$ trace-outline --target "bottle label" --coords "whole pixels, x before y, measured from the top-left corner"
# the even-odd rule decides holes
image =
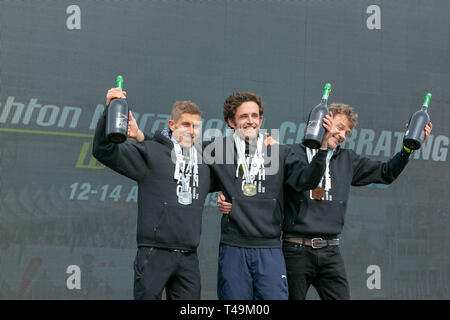
[[[126,115],[120,112],[117,112],[116,117],[116,125],[115,123],[116,128],[123,129],[125,132],[127,129],[127,125],[128,119]]]
[[[310,120],[307,127],[306,132],[309,135],[318,135],[320,128],[319,121],[315,120]]]

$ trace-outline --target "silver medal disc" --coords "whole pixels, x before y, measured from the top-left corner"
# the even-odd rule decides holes
[[[192,202],[192,194],[189,192],[180,192],[178,196],[178,202],[183,205],[190,205]]]

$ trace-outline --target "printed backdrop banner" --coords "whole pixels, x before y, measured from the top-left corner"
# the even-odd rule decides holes
[[[114,1],[110,0],[87,1],[3,0],[0,4],[0,299],[133,299],[133,262],[136,252],[137,188],[134,182],[101,165],[92,156],[92,140],[97,121],[104,108],[106,91],[115,85],[115,76],[122,74],[128,101],[141,129],[149,134],[166,127],[173,104],[178,100],[192,100],[202,108],[203,129],[227,130],[221,114],[223,102],[234,91],[252,91],[261,96],[264,103],[264,129],[279,129],[279,141],[284,144],[301,143],[309,111],[320,101],[324,84],[329,81],[333,85],[329,102],[342,102],[353,106],[359,115],[359,125],[343,145],[362,155],[385,161],[401,149],[405,126],[412,114],[419,109],[427,91],[433,94],[429,110],[433,125],[433,133],[398,179],[390,186],[373,184],[352,189],[341,239],[352,299],[449,299],[450,277],[449,116],[450,62],[450,4],[449,0],[389,1],[344,0],[340,1],[266,0],[191,1],[185,0]],[[216,278],[221,215],[216,206],[217,194],[210,194],[205,202],[202,236],[199,253],[202,282],[202,299],[217,299]],[[317,293],[311,288],[307,298],[318,299]]]

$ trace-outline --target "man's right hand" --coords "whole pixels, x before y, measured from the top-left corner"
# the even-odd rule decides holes
[[[222,192],[220,192],[218,196],[217,205],[217,206],[219,210],[222,214],[229,214],[231,210],[233,204],[226,202],[226,199]]]
[[[119,88],[112,88],[108,90],[106,97],[106,106],[108,106],[112,99],[116,99],[117,98],[122,99],[126,99],[126,91],[123,91]]]

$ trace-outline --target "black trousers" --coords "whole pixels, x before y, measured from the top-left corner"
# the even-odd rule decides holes
[[[283,241],[283,252],[286,264],[289,295],[289,300],[304,300],[311,285],[314,286],[322,300],[346,300],[350,299],[349,289],[343,260],[338,246],[329,246],[317,249],[290,242]]]
[[[169,300],[200,300],[201,287],[198,257],[196,252],[185,253],[171,250],[152,247],[139,247],[137,253],[134,263],[134,300],[161,300],[163,290],[166,289],[166,298]]]

